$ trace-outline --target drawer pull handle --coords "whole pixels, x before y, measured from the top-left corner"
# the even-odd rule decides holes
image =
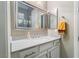
[[[34,54],[36,53],[34,52],[31,53],[24,56],[24,58],[25,58]]]
[[[48,58],[48,54],[46,54],[47,59]]]

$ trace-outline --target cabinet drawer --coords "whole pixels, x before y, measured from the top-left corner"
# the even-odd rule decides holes
[[[20,58],[20,56],[18,52],[12,52],[11,54],[11,58]]]
[[[56,40],[52,43],[55,43],[52,45],[56,46],[60,45],[60,40]]]
[[[21,58],[33,57],[37,54],[38,54],[39,47],[34,47],[20,52],[19,53]]]
[[[47,51],[45,51],[40,53],[34,58],[48,58],[48,54]]]
[[[11,55],[12,58],[31,58],[35,57],[38,53],[39,50],[39,46],[38,46],[31,48],[19,51],[15,52],[14,51]]]
[[[53,41],[51,42],[40,45],[40,52],[41,52],[50,48],[53,47]]]

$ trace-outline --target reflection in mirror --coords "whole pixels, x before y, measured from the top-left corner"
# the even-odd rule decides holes
[[[45,29],[45,21],[46,17],[45,19],[46,15],[45,12],[44,12],[40,10],[38,10],[39,12],[38,16],[39,15],[38,19],[39,17],[39,25],[41,29]]]
[[[52,29],[56,29],[57,27],[57,16],[53,15],[54,14],[49,14],[48,16],[49,24],[49,28]]]
[[[45,23],[45,14],[38,9],[36,8],[34,8],[32,12],[32,18],[31,16],[32,22],[32,29],[37,29],[37,28],[41,29],[45,28],[44,25],[45,27],[44,21]]]
[[[16,15],[17,13],[16,17],[17,15],[16,20],[16,28],[23,29],[28,29],[35,30],[36,28],[43,29],[45,28],[45,12],[41,10],[26,3],[22,2],[17,2],[16,5]]]
[[[26,5],[20,2],[18,2],[17,5],[17,13],[16,11],[17,14],[16,25],[17,23],[16,28],[30,28],[32,26],[31,23],[31,17],[30,19],[33,8]]]
[[[57,29],[57,26],[58,26],[58,9],[57,10],[55,10],[55,13],[48,13],[48,27],[49,29]],[[54,10],[53,10],[54,11]]]

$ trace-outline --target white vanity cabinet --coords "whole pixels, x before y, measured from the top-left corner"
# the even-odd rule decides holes
[[[22,50],[16,51],[11,53],[11,57],[14,58],[59,58],[60,56],[60,40],[58,39],[59,40],[54,40],[49,42],[38,45],[33,47],[24,49]]]

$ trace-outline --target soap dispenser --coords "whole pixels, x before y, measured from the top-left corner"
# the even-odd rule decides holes
[[[30,39],[30,32],[27,33],[27,38]]]

